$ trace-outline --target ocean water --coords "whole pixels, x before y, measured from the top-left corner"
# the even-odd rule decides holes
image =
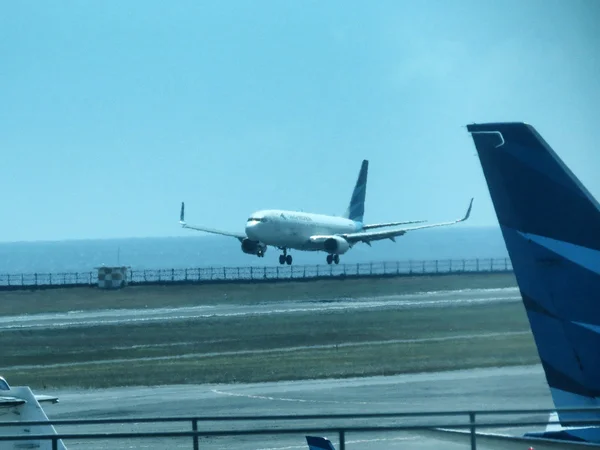
[[[0,243],[0,272],[5,274],[89,271],[100,265],[124,265],[136,269],[160,269],[206,267],[278,266],[278,250],[270,247],[263,259],[242,253],[238,240],[231,238],[199,234],[186,237],[172,237],[76,240],[62,241]],[[493,258],[503,258],[508,256],[500,230],[496,227],[458,227],[443,229],[415,231],[398,238],[396,243],[389,241],[374,242],[371,247],[361,243],[342,256],[341,263],[357,263],[387,261]],[[293,252],[294,264],[325,264],[325,253]]]

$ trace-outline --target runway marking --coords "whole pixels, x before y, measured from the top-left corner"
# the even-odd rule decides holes
[[[378,345],[408,344],[438,342],[444,342],[468,339],[523,335],[532,333],[528,330],[523,331],[484,333],[450,336],[423,338],[397,339],[372,341],[350,342],[303,346],[285,347],[269,349],[262,349],[218,352],[198,353],[191,353],[180,355],[156,356],[157,357],[126,358],[73,362],[60,363],[41,365],[23,365],[3,367],[0,370],[26,370],[38,368],[56,368],[67,367],[90,366],[106,364],[115,364],[137,362],[145,362],[201,358],[205,358],[227,356],[239,356],[261,354],[282,353],[309,350],[334,349]]]
[[[304,399],[300,399],[277,397],[264,396],[248,394],[237,393],[222,391],[215,389],[210,390],[216,394],[229,396],[242,397],[254,399],[274,401],[296,402],[301,403],[319,403],[342,404],[352,404],[369,405],[369,402],[349,402],[330,400],[320,400]]]
[[[503,302],[516,302],[522,300],[516,288],[446,291],[375,297],[365,297],[343,301],[335,300],[330,303],[303,301],[287,303],[287,308],[278,307],[271,309],[261,309],[271,304],[245,305],[217,305],[175,308],[158,308],[146,310],[130,309],[86,312],[27,315],[0,317],[0,331],[31,328],[46,329],[143,323],[235,317],[272,315],[331,311],[381,309],[396,308],[402,309],[437,308],[449,305],[470,305]],[[501,294],[490,297],[478,297],[454,298],[455,295],[496,293]],[[436,297],[449,294],[452,298],[427,299],[427,297]],[[308,303],[315,306],[303,306]],[[219,312],[219,306],[225,309]],[[242,311],[236,309],[247,309]]]

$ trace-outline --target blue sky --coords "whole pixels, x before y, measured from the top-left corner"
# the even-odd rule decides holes
[[[0,19],[0,190],[3,194],[0,241],[190,235],[177,224],[180,200],[187,201],[188,221],[231,230],[242,230],[248,214],[260,208],[285,208],[333,214],[344,213],[362,158],[371,159],[365,221],[453,219],[463,213],[471,196],[477,197],[470,226],[496,225],[495,215],[471,139],[463,126],[474,121],[523,120],[534,125],[596,197],[600,197],[599,119],[600,115],[600,3],[595,0],[407,1],[232,1],[222,2],[129,0],[125,2],[105,1],[4,2]]]

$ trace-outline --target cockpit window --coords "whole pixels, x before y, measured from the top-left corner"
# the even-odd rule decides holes
[[[262,223],[269,221],[265,218],[256,218],[250,217],[248,220],[248,222],[254,221],[259,222],[264,222]]]

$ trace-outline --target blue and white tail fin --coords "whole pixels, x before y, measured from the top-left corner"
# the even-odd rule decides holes
[[[306,436],[308,447],[309,450],[335,450],[335,448],[331,442],[326,438],[322,437]]]
[[[345,217],[356,222],[364,223],[364,207],[366,195],[368,168],[368,160],[363,160],[359,174],[352,195],[350,203],[344,216]]]
[[[600,205],[531,125],[520,123],[470,124],[467,129],[472,135],[507,248],[509,253],[539,354],[556,408],[577,408],[600,407]],[[600,443],[600,427],[566,429],[560,432],[562,438]],[[600,420],[600,411],[587,411],[580,413],[559,413],[559,420]],[[550,433],[541,433],[546,437],[552,437]]]

